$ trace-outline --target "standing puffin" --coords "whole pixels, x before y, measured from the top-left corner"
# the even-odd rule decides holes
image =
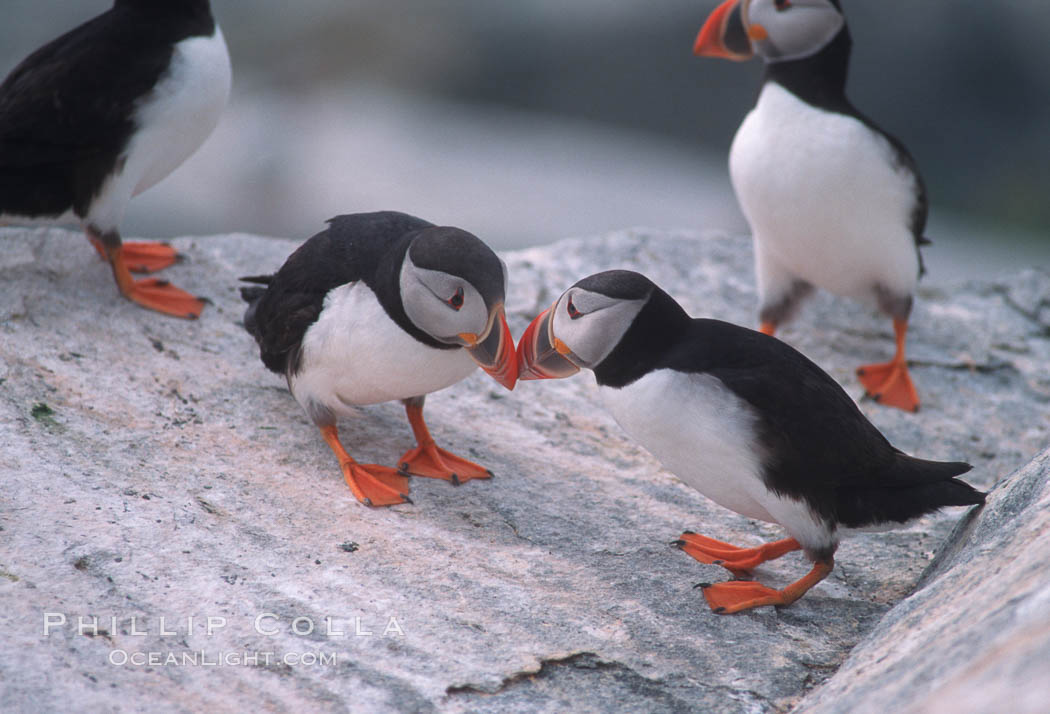
[[[858,111],[844,95],[852,41],[838,0],[726,0],[711,14],[696,39],[694,53],[742,61],[757,53],[765,60],[765,77],[756,105],[738,129],[730,150],[729,167],[735,193],[753,234],[762,331],[771,335],[779,324],[789,319],[814,286],[870,303],[893,319],[897,350],[891,362],[863,366],[856,370],[862,385],[878,402],[914,412],[920,403],[904,357],[907,325],[917,281],[923,270],[919,246],[929,241],[923,237],[928,209],[925,187],[912,157],[902,144]]]
[[[170,266],[178,257],[169,245],[150,243],[123,243],[118,229],[131,197],[159,182],[196,151],[216,125],[228,98],[231,80],[230,61],[222,33],[212,16],[208,0],[116,0],[112,8],[33,52],[0,83],[0,223],[79,222],[95,247],[110,265],[121,294],[144,307],[180,317],[195,318],[201,314],[204,302],[160,279],[133,280],[128,271],[151,272]]]
[[[908,456],[891,445],[828,374],[789,345],[762,333],[717,320],[691,318],[674,299],[639,273],[619,270],[595,274],[576,283],[530,324],[519,343],[520,380],[567,377],[582,368],[592,368],[605,404],[621,427],[685,482],[715,502],[742,515],[781,525],[790,537],[754,548],[740,548],[686,531],[675,544],[701,562],[718,564],[737,575],[800,548],[814,564],[810,573],[779,591],[754,582],[733,581],[703,586],[705,598],[715,613],[731,613],[764,605],[789,605],[831,572],[841,529],[896,525],[946,506],[982,504],[985,496],[955,477],[971,469],[967,463],[927,461]]]
[[[308,240],[293,253],[275,275],[242,279],[267,285],[241,288],[248,306],[243,325],[256,338],[264,365],[287,379],[290,391],[319,429],[339,461],[345,479],[357,500],[371,507],[407,502],[408,474],[447,479],[454,483],[492,476],[486,469],[437,447],[423,419],[424,397],[466,378],[478,365],[505,387],[512,390],[517,379],[516,351],[504,314],[506,272],[504,264],[486,244],[468,232],[453,227],[440,227],[406,214],[390,211],[345,215],[330,219],[328,228]],[[344,449],[337,435],[336,416],[356,414],[353,407],[401,399],[418,445],[400,458],[400,469],[355,462]]]

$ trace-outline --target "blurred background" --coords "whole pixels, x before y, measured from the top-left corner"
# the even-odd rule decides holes
[[[394,208],[473,231],[496,248],[512,248],[628,227],[715,229],[746,233],[727,178],[726,157],[735,130],[756,97],[762,65],[693,58],[692,40],[717,0],[517,0],[511,3],[472,0],[212,0],[234,62],[234,91],[221,124],[201,150],[170,177],[132,202],[122,231],[131,237],[244,232],[304,239],[321,229],[323,220],[340,213]],[[910,147],[925,177],[932,203],[927,260],[933,282],[1035,264],[1050,265],[1050,74],[1047,70],[1050,5],[1041,0],[990,3],[943,0],[844,1],[854,40],[850,95],[856,105]],[[4,21],[0,27],[0,74],[6,75],[31,50],[112,5],[108,0],[4,0]]]

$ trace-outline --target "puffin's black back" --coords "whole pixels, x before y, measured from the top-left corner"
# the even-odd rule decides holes
[[[318,319],[327,293],[337,286],[363,280],[375,291],[379,300],[392,318],[408,331],[410,326],[396,295],[396,274],[411,241],[418,231],[434,224],[403,213],[385,211],[338,216],[330,220],[327,229],[309,239],[292,254],[275,275],[243,279],[266,284],[266,288],[250,287],[242,288],[242,297],[249,303],[244,320],[245,327],[259,343],[262,361],[272,371],[283,374],[298,371],[299,345],[307,329]]]
[[[953,477],[971,470],[971,465],[960,462],[936,462],[917,459],[898,451],[863,414],[847,393],[821,368],[785,342],[752,330],[718,320],[690,318],[673,298],[655,286],[651,296],[619,344],[594,371],[600,385],[622,388],[653,370],[670,369],[685,373],[704,373],[718,378],[732,393],[752,406],[758,415],[758,445],[764,453],[764,477],[766,485],[778,494],[805,499],[820,516],[850,528],[891,521],[903,522],[945,506],[983,503],[984,495]]]
[[[175,43],[192,36],[210,36],[214,31],[214,23],[207,0],[119,0],[113,8],[36,50],[11,72],[0,86],[0,212],[30,216],[59,214],[71,208],[82,218],[104,180],[112,171],[135,128],[132,119],[136,102],[150,91],[167,70]]]

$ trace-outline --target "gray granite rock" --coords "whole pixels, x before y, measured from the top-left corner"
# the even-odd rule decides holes
[[[269,709],[336,711],[786,711],[832,675],[855,646],[909,593],[962,516],[959,510],[924,519],[905,530],[855,536],[843,543],[833,575],[790,608],[725,617],[711,615],[694,583],[725,576],[666,545],[686,527],[747,545],[778,536],[777,528],[721,510],[665,472],[598,407],[592,377],[522,385],[510,394],[480,373],[427,400],[428,421],[439,443],[493,469],[496,479],[460,486],[413,478],[413,504],[370,510],[353,501],[330,452],[277,377],[265,371],[242,327],[236,277],[276,269],[298,242],[239,235],[173,241],[187,259],[164,276],[213,302],[196,323],[151,314],[119,298],[107,271],[83,238],[65,230],[0,230],[0,633],[0,701],[13,710],[239,710],[246,701]],[[989,488],[1045,448],[1050,427],[1050,348],[1045,303],[1050,276],[1033,273],[920,294],[909,348],[924,410],[916,416],[864,402],[862,408],[898,447],[927,457],[970,460],[974,485]],[[753,325],[754,292],[749,244],[745,238],[636,230],[507,254],[512,286],[507,311],[516,335],[571,282],[600,268],[632,267],[650,275],[695,313]],[[891,355],[891,324],[850,303],[820,295],[782,336],[818,361],[857,396],[853,367]],[[412,442],[400,405],[368,407],[341,427],[347,449],[361,460],[392,463]],[[807,568],[791,555],[760,570],[763,581],[784,585]]]
[[[1043,714],[1050,709],[1050,454],[1050,449],[997,485],[984,508],[959,523],[948,544],[928,570],[915,593],[893,608],[832,678],[797,707],[800,712],[898,712]]]

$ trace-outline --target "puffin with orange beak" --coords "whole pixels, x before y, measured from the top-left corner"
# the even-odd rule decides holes
[[[845,91],[851,48],[850,35],[838,0],[728,0],[714,9],[693,45],[697,55],[741,61],[758,54],[765,62],[765,75],[757,103],[737,131],[728,157],[731,179],[742,210],[753,232],[762,331],[769,335],[792,316],[814,286],[870,304],[894,320],[896,355],[888,362],[863,366],[856,371],[862,385],[878,402],[913,412],[919,408],[919,397],[908,372],[904,346],[917,280],[924,271],[919,246],[929,242],[923,237],[928,211],[926,190],[912,156],[899,140],[879,128],[848,101]]]
[[[328,228],[299,246],[275,275],[242,278],[261,285],[241,288],[242,296],[249,304],[244,319],[245,329],[256,338],[264,365],[286,377],[291,393],[317,426],[338,460],[344,477],[355,497],[366,506],[387,506],[408,501],[408,474],[445,479],[456,485],[466,480],[490,478],[491,471],[436,446],[423,419],[424,396],[460,381],[479,366],[507,389],[514,389],[518,370],[513,340],[505,319],[506,267],[483,241],[462,229],[437,226],[406,214],[389,211],[338,216],[330,220]],[[356,462],[343,447],[337,434],[336,417],[355,414],[353,407],[401,399],[418,445],[400,458],[398,468]]]
[[[703,594],[714,613],[727,614],[762,606],[791,604],[830,573],[841,534],[849,529],[892,527],[944,507],[981,504],[985,496],[955,477],[971,469],[967,463],[927,461],[910,456],[893,447],[826,372],[789,345],[762,333],[717,320],[691,318],[673,298],[639,273],[615,269],[581,279],[530,324],[518,344],[520,380],[562,378],[585,368],[593,370],[603,402],[620,426],[679,478],[715,502],[746,517],[779,524],[788,534],[784,539],[754,547],[739,547],[687,531],[674,544],[702,563],[721,565],[736,578],[765,562],[799,550],[814,564],[807,575],[779,590],[745,579],[703,585]]]

